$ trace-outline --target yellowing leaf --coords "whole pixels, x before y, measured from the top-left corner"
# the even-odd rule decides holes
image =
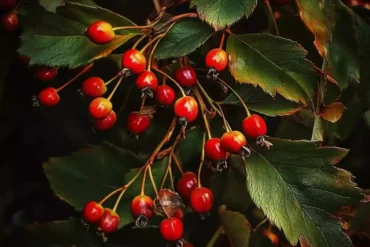
[[[341,102],[336,102],[334,103],[326,106],[322,106],[319,116],[326,120],[333,123],[337,122],[342,116],[343,113],[346,108]]]

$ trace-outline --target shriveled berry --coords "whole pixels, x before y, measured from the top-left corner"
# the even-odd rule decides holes
[[[192,172],[185,172],[178,182],[176,187],[177,191],[183,200],[189,201],[191,193],[197,186],[197,179],[196,175]]]
[[[193,210],[198,213],[207,213],[212,209],[214,201],[214,199],[212,191],[207,188],[203,187],[198,187],[200,188],[195,188],[192,192],[190,198],[190,204]]]
[[[127,127],[130,132],[135,135],[141,134],[142,133],[147,130],[150,125],[151,120],[150,116],[146,115],[139,115],[138,113],[134,112],[133,112],[129,114],[127,121]]]
[[[227,155],[227,153],[221,146],[221,139],[219,138],[212,138],[206,141],[204,148],[205,150],[205,154],[207,158],[213,161],[218,161],[224,159],[226,159]]]
[[[265,120],[260,116],[256,114],[252,114],[252,115],[244,119],[242,125],[243,130],[246,135],[251,138],[256,138],[260,136],[266,135],[267,131],[267,128]]]
[[[10,31],[14,31],[18,29],[19,20],[17,15],[15,13],[11,12],[11,13],[6,14],[1,17],[1,22],[5,30]]]
[[[88,28],[86,32],[87,35],[91,41],[97,44],[105,44],[110,42],[114,39],[115,35],[115,33],[111,24],[105,21],[103,21],[99,20],[92,23]]]
[[[163,219],[160,225],[160,230],[162,237],[168,241],[173,242],[177,241],[181,239],[183,235],[183,224],[180,219],[176,218],[177,217],[173,217],[168,219]]]
[[[223,134],[223,135],[221,138],[221,147],[226,151],[230,153],[237,154],[241,151],[242,147],[246,145],[247,143],[247,141],[244,135],[239,131],[231,131]]]
[[[90,77],[83,82],[82,86],[82,90],[85,95],[92,97],[100,97],[104,95],[106,93],[107,89],[104,80],[98,77]]]
[[[175,99],[175,95],[176,96],[174,89],[167,85],[162,85],[157,88],[155,97],[157,102],[161,105],[166,106],[172,105]]]
[[[58,93],[55,88],[51,87],[49,87],[44,89],[39,93],[38,98],[41,104],[45,106],[50,107],[54,106],[58,104],[60,100],[60,95],[59,97]]]
[[[104,212],[99,221],[98,225],[99,229],[101,229],[105,234],[111,233],[117,230],[120,220],[120,218],[118,214],[110,209],[105,207]]]
[[[148,88],[153,91],[157,91],[156,90],[158,86],[158,80],[156,76],[153,72],[149,71],[145,71],[141,73],[136,80],[136,85],[138,89],[144,89]]]
[[[194,69],[190,67],[180,67],[175,73],[175,77],[179,84],[185,87],[190,87],[196,84],[197,80],[196,73]]]
[[[122,57],[121,62],[122,67],[125,68],[129,69],[133,74],[137,74],[142,72],[145,70],[147,62],[145,56],[139,51],[135,49],[130,49],[125,52]]]
[[[99,98],[95,98],[90,104],[89,108],[89,112],[92,117],[96,119],[101,119],[107,117],[112,110],[113,105],[112,104],[108,99],[101,97],[97,97]]]
[[[228,61],[227,53],[223,50],[219,48],[215,48],[217,49],[213,49],[208,52],[205,59],[206,66],[209,67],[213,68],[217,71],[222,71],[227,67]]]
[[[109,114],[109,115],[104,118],[100,119],[96,119],[94,123],[95,124],[95,128],[102,131],[110,129],[113,127],[117,119],[116,113],[112,110]]]
[[[185,118],[187,122],[192,122],[197,118],[198,112],[198,104],[196,100],[193,97],[189,96],[185,96],[180,98],[175,102],[174,109],[174,111],[177,117],[181,118]]]
[[[147,221],[151,219],[153,217],[154,213],[154,205],[153,201],[149,196],[143,195],[138,195],[132,200],[131,207],[131,213],[134,218],[137,219],[141,217],[143,221]],[[147,222],[143,222],[145,226]]]
[[[36,69],[34,74],[35,78],[36,78],[41,81],[50,81],[54,80],[57,76],[58,74],[58,70],[55,68],[40,67]]]
[[[85,206],[83,210],[83,215],[85,220],[90,223],[94,223],[99,221],[102,216],[104,212],[104,208],[101,205],[94,201],[89,201]]]

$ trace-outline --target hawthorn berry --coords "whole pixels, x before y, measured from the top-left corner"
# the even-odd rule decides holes
[[[162,237],[168,241],[173,242],[180,241],[183,235],[183,224],[181,220],[175,217],[172,217],[168,219],[163,219],[160,225],[160,230]]]
[[[221,146],[221,139],[219,138],[212,138],[206,141],[204,148],[205,150],[205,154],[207,158],[213,161],[217,161],[221,160],[226,159],[227,155],[227,153]]]
[[[166,216],[175,217],[182,219],[183,215],[183,211],[185,208],[185,206],[183,202],[178,194],[168,189],[163,189],[159,191],[157,196],[154,201],[155,211],[158,215],[159,214]]]
[[[110,42],[114,39],[115,35],[115,33],[111,24],[105,21],[98,20],[98,21],[93,22],[88,28],[86,32],[86,34],[92,42],[96,43],[97,44],[105,44]]]
[[[212,209],[214,201],[213,193],[210,189],[203,187],[198,187],[193,190],[190,197],[190,204],[193,210],[198,213],[207,213]]]
[[[94,122],[95,128],[102,131],[110,129],[113,127],[117,119],[116,113],[112,110],[105,118],[100,119],[96,119]]]
[[[177,191],[182,199],[188,201],[190,198],[191,193],[197,186],[197,179],[196,175],[192,172],[187,172],[185,173],[184,173],[178,182],[176,187]]]
[[[131,207],[131,212],[132,216],[136,219],[136,225],[139,227],[145,227],[150,219],[153,217],[154,213],[154,205],[153,201],[149,196],[143,195],[138,195],[132,200]]]
[[[104,80],[98,77],[91,77],[87,79],[82,83],[82,90],[85,95],[92,97],[99,97],[103,96],[106,93],[107,89]]]
[[[7,14],[6,14],[1,17],[1,22],[5,30],[10,31],[14,31],[18,29],[19,20],[18,17],[15,13],[11,12]]]
[[[142,90],[143,94],[152,97],[153,97],[153,91],[156,91],[158,86],[158,80],[156,76],[153,72],[149,71],[145,71],[141,73],[136,80],[136,86],[137,88]]]
[[[60,97],[56,89],[52,87],[48,87],[40,91],[38,98],[41,104],[48,107],[52,107],[58,104],[60,100]]]
[[[120,220],[120,218],[118,214],[112,210],[108,208],[106,208],[105,207],[104,212],[100,219],[98,223],[98,228],[102,230],[105,234],[111,233],[117,230]]]
[[[129,131],[130,132],[135,135],[136,135],[140,134],[147,130],[150,125],[151,120],[150,116],[146,115],[141,115],[135,112],[133,112],[129,114],[127,121],[127,127]]]
[[[162,85],[157,88],[155,97],[157,102],[161,105],[166,106],[172,105],[175,99],[176,93],[175,95],[175,91],[170,86],[164,85]]]
[[[108,116],[109,114],[112,110],[112,103],[108,99],[101,97],[97,97],[99,98],[96,98],[90,103],[89,108],[89,112],[92,117],[96,119],[102,119]]]
[[[36,69],[34,74],[35,78],[41,81],[51,81],[55,79],[57,77],[58,73],[58,69],[56,68],[55,68],[40,67]]]
[[[142,72],[145,70],[147,62],[145,56],[139,51],[135,49],[130,49],[125,52],[122,57],[121,62],[122,67],[125,68],[129,69],[133,74],[137,74]]]
[[[228,61],[227,53],[223,50],[219,48],[217,48],[210,50],[207,54],[205,60],[206,66],[214,69],[217,71],[222,71],[227,67]]]
[[[99,221],[102,216],[104,212],[104,208],[101,205],[94,201],[89,201],[84,207],[83,212],[83,216],[86,221],[90,223],[94,223]]]
[[[13,9],[17,6],[18,0],[1,0],[0,3],[0,10],[3,11],[8,11]]]
[[[195,70],[191,67],[180,67],[175,73],[175,77],[178,82],[181,86],[188,87],[190,87],[197,83],[197,79]]]
[[[244,119],[242,125],[243,130],[246,135],[251,138],[257,138],[257,137],[266,135],[267,131],[267,127],[264,119],[260,116],[256,114],[252,114],[252,115]]]
[[[196,100],[193,97],[189,96],[183,96],[176,101],[174,107],[174,112],[181,122],[185,121],[186,122],[192,122],[197,118],[198,112],[198,104]]]
[[[247,143],[247,141],[244,135],[239,131],[231,131],[223,134],[223,135],[220,142],[221,143],[221,147],[226,151],[230,153],[237,154],[238,154]]]

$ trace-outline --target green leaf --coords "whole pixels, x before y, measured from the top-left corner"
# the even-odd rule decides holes
[[[262,149],[258,152],[253,151],[251,156],[245,160],[245,164],[247,172],[247,185],[252,199],[258,207],[262,209],[271,222],[284,232],[286,237],[293,246],[299,241],[308,241],[312,247],[332,247],[337,246],[346,247],[352,246],[350,239],[342,230],[332,215],[340,206],[360,201],[363,197],[360,190],[352,181],[352,175],[347,171],[333,167],[347,154],[348,150],[332,147],[318,148],[315,143],[307,141],[293,141],[278,139],[268,139],[274,145],[270,150]],[[240,158],[234,156],[234,161],[242,162]]]
[[[203,19],[216,29],[221,29],[231,25],[245,16],[250,16],[255,8],[257,4],[257,0],[191,0],[191,6],[195,6],[200,17]]]
[[[65,4],[65,0],[39,0],[40,5],[44,7],[47,11],[53,12],[55,13],[57,7],[60,6],[64,5]]]
[[[67,157],[51,158],[48,162],[44,164],[44,171],[50,182],[52,188],[58,197],[75,207],[78,210],[82,210],[84,206],[87,202],[92,200],[99,201],[109,193],[129,182],[135,175],[139,171],[136,167],[140,167],[145,163],[132,153],[108,144],[94,147],[86,151],[79,152]],[[142,178],[143,174],[141,174],[127,190],[122,198],[117,211],[121,218],[120,227],[131,222],[132,218],[130,211],[130,206],[132,198],[140,193]],[[157,185],[159,185],[166,170],[168,159],[163,159],[155,162],[152,166],[152,172]],[[145,193],[150,196],[155,196],[149,180],[146,181]],[[106,206],[112,208],[118,194],[107,201]],[[135,167],[133,170],[129,168]]]
[[[188,18],[180,21],[175,24],[166,35],[159,43],[155,51],[154,56],[155,58],[162,59],[184,56],[194,51],[199,47],[206,42],[213,33],[213,29],[196,19]]]
[[[338,82],[341,88],[346,88],[349,83],[363,81],[362,77],[369,77],[369,72],[365,71],[368,67],[368,63],[363,68],[362,61],[363,57],[368,57],[366,52],[369,50],[370,41],[368,37],[370,33],[370,29],[364,21],[351,10],[344,5],[341,1],[334,0],[330,0],[323,2],[319,0],[298,0],[297,2],[300,9],[301,17],[307,26],[315,34],[315,45],[321,55],[325,57],[330,71],[332,75]],[[361,74],[366,72],[367,76]]]
[[[226,234],[228,238],[231,242],[233,247],[248,247],[249,245],[250,236],[251,232],[251,227],[249,222],[245,217],[243,214],[226,210],[226,207],[220,207],[219,213],[220,215],[221,223],[223,226]]]
[[[245,35],[230,35],[227,42],[227,51],[229,55],[229,70],[238,82],[251,84],[255,86],[259,86],[266,92],[275,98],[276,92],[291,101],[307,104],[311,103],[314,93],[317,77],[316,73],[313,68],[313,64],[305,58],[307,51],[297,43],[293,41],[279,37],[266,34],[247,34]]]
[[[292,102],[288,100],[277,94],[274,98],[267,94],[261,89],[248,84],[243,84],[235,87],[236,92],[239,94],[250,110],[258,112],[268,116],[281,116],[294,114],[304,106],[297,103]],[[222,102],[225,104],[236,105],[242,105],[234,93],[230,93],[227,98]]]

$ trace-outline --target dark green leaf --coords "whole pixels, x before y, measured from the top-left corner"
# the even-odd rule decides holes
[[[154,58],[162,59],[175,57],[184,56],[194,51],[208,40],[208,38],[212,35],[213,31],[211,28],[200,21],[196,19],[191,19],[187,18],[180,21],[173,26],[164,38],[162,38],[157,47],[154,54]]]
[[[300,102],[304,104],[310,104],[312,100],[316,83],[317,77],[316,73],[313,69],[313,64],[305,58],[307,51],[297,43],[293,41],[279,37],[266,34],[248,34],[246,35],[230,35],[227,42],[227,51],[229,55],[229,69],[236,80],[242,83],[248,83],[255,86],[259,86],[270,95],[274,96],[278,93],[287,99],[296,102]]]
[[[255,8],[257,4],[257,0],[192,0],[191,5],[196,7],[199,16],[207,22],[216,29],[221,29],[231,25],[237,21],[245,16],[250,16]]]
[[[285,235],[291,244],[295,245],[299,241],[307,240],[312,247],[352,246],[351,242],[347,235],[343,233],[339,225],[331,215],[341,206],[360,201],[363,197],[360,190],[352,181],[352,176],[349,172],[333,167],[347,154],[347,150],[333,147],[318,148],[313,142],[305,141],[293,141],[277,139],[269,139],[274,145],[270,150],[262,149],[258,152],[254,151],[250,157],[246,159],[245,164],[247,172],[247,185],[252,199],[264,212],[271,222],[284,231]],[[235,162],[242,162],[240,158],[234,157]]]
[[[47,11],[53,12],[55,13],[57,7],[65,4],[65,0],[39,0],[40,5],[44,7]]]
[[[269,116],[275,116],[290,115],[301,109],[304,106],[290,101],[277,94],[274,98],[267,94],[260,88],[248,84],[244,84],[236,87],[235,89],[241,97],[248,107],[249,109],[263,114]],[[222,102],[225,104],[236,104],[241,105],[237,97],[231,92],[228,97]]]

